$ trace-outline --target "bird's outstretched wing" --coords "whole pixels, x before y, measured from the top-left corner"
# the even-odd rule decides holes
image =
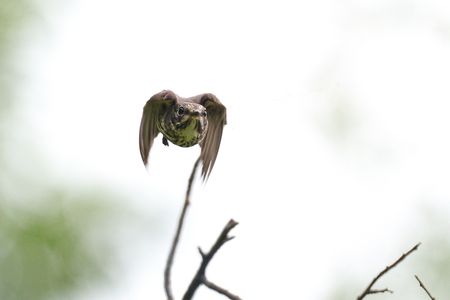
[[[207,111],[208,129],[205,137],[201,144],[201,152],[200,156],[203,165],[201,174],[204,181],[209,177],[209,176],[213,168],[220,146],[222,136],[223,128],[226,123],[226,108],[218,99],[215,95],[208,93],[189,98],[186,100],[200,104],[205,107]]]
[[[149,152],[152,146],[154,138],[158,135],[159,131],[158,128],[157,123],[162,115],[169,106],[174,104],[177,100],[177,96],[173,92],[169,90],[164,90],[154,95],[148,100],[143,109],[143,113],[140,126],[139,139],[139,144],[141,156],[143,161],[146,166],[148,161]]]

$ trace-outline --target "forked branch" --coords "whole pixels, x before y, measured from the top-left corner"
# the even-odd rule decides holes
[[[389,271],[395,267],[414,251],[417,250],[420,245],[420,243],[418,243],[407,252],[401,255],[395,262],[388,266],[375,277],[363,292],[360,296],[357,297],[357,300],[361,300],[365,298],[366,296],[370,294],[383,293],[388,292],[393,293],[392,291],[386,288],[384,289],[374,289],[372,288],[377,281],[379,279],[383,276]]]
[[[191,300],[198,287],[202,284],[211,289],[233,300],[240,300],[240,297],[234,295],[225,289],[207,280],[205,274],[206,268],[216,252],[227,242],[234,238],[227,235],[238,223],[233,220],[230,220],[225,227],[215,243],[212,247],[209,252],[205,254],[199,247],[199,251],[202,258],[202,262],[198,271],[197,272],[183,297],[183,300]],[[189,178],[183,206],[179,219],[175,235],[168,256],[164,273],[164,286],[166,294],[168,300],[174,300],[171,284],[171,271],[173,264],[175,254],[180,237],[188,207],[190,203],[190,196],[193,183],[200,159],[198,158],[193,167],[191,174]]]
[[[184,204],[179,218],[177,227],[175,235],[171,246],[164,273],[164,285],[166,294],[168,300],[174,300],[174,298],[171,286],[171,271],[173,263],[176,250],[180,237],[184,222],[185,217],[186,215],[187,209],[190,203],[190,196],[192,188],[193,182],[198,165],[200,161],[199,157],[194,164],[191,174],[189,178],[186,192]]]
[[[208,265],[218,250],[227,242],[233,239],[233,236],[228,236],[229,232],[239,223],[231,219],[226,225],[222,231],[218,238],[214,244],[211,248],[209,252],[205,253],[199,248],[200,256],[201,254],[202,261],[198,270],[191,282],[185,294],[182,299],[185,300],[190,300],[200,285],[203,284],[207,287],[233,300],[240,300],[240,298],[226,290],[207,280],[205,273]]]

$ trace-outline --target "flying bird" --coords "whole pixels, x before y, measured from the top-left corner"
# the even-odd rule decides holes
[[[208,178],[214,165],[219,149],[221,141],[223,128],[226,123],[226,107],[220,102],[216,96],[210,93],[202,94],[187,98],[180,97],[170,90],[164,90],[151,97],[144,106],[140,127],[139,140],[140,151],[143,162],[147,165],[150,150],[157,135],[161,132],[163,136],[162,143],[167,146],[169,141],[176,145],[183,147],[189,147],[199,144],[201,148],[200,159],[203,165],[201,174],[204,181]]]

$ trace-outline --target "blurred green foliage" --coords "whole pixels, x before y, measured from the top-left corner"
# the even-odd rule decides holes
[[[32,22],[35,15],[31,0],[0,0],[0,112],[1,122],[4,122],[4,119],[7,112],[10,112],[11,108],[14,98],[14,88],[17,84],[16,80],[20,79],[19,72],[16,67],[15,52],[20,42],[19,36],[24,28],[25,27]],[[1,129],[4,129],[3,125]]]
[[[15,135],[16,125],[14,112],[18,102],[25,106],[27,99],[18,98],[18,88],[24,88],[21,74],[26,73],[19,65],[22,42],[27,26],[36,26],[40,19],[36,5],[46,5],[43,3],[33,2],[29,0],[1,0],[0,7],[0,299],[15,300],[33,299],[33,300],[57,298],[66,299],[68,294],[82,287],[84,283],[93,282],[106,277],[114,254],[112,250],[113,238],[107,234],[106,228],[111,229],[111,220],[117,221],[123,210],[115,209],[114,200],[118,198],[101,188],[81,185],[74,189],[72,184],[49,182],[45,172],[45,167],[39,166],[39,175],[31,174],[37,169],[27,168],[26,164],[18,165],[25,152],[27,158],[32,157],[33,164],[41,164],[35,145],[26,145],[26,141],[22,140],[20,145],[15,145],[16,141],[7,137]]]
[[[111,251],[106,249],[104,241],[97,241],[89,236],[93,226],[99,223],[99,218],[107,216],[107,209],[100,209],[97,196],[91,199],[84,197],[80,203],[71,201],[64,205],[60,205],[65,201],[55,194],[53,199],[33,211],[16,208],[2,211],[0,217],[0,278],[0,299],[43,299],[63,293],[81,285],[88,280],[97,279],[106,274],[106,267],[110,261]]]

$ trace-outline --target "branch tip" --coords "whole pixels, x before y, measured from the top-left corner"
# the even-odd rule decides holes
[[[434,298],[428,290],[423,283],[419,278],[417,275],[414,275],[416,279],[419,283],[420,287],[425,291],[431,300],[436,300],[436,298]]]
[[[228,242],[234,239],[236,237],[234,236],[230,236],[226,238],[225,242]]]
[[[232,219],[230,219],[226,226],[226,227],[231,229],[238,225],[239,223]]]
[[[367,294],[372,294],[385,293],[389,293],[393,294],[395,292],[387,288],[383,288],[385,289],[379,289],[381,290],[375,289],[370,290]]]
[[[205,258],[206,255],[205,254],[201,248],[199,245],[198,250],[202,258]]]
[[[375,277],[363,292],[360,296],[357,297],[357,300],[361,300],[365,298],[365,296],[370,295],[368,294],[381,293],[388,292],[392,293],[394,292],[386,288],[382,290],[377,290],[372,289],[373,286],[377,281],[379,279],[389,271],[395,267],[414,251],[417,250],[421,243],[419,242],[407,252],[403,254],[393,263],[392,264],[387,266]]]

